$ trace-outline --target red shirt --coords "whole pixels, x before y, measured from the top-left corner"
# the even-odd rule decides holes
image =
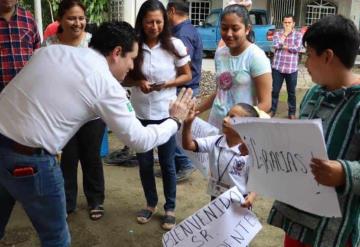
[[[56,34],[59,26],[60,25],[58,21],[56,21],[51,23],[46,27],[46,28],[44,32],[43,39],[44,40],[45,40],[50,36],[52,36]]]
[[[0,16],[0,92],[4,88],[9,81],[22,69],[33,53],[35,49],[39,48],[41,44],[40,38],[36,24],[30,12],[18,6],[17,5],[15,11],[9,22]]]

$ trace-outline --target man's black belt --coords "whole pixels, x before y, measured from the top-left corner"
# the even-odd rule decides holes
[[[43,148],[37,148],[31,147],[18,143],[11,139],[5,136],[0,134],[0,145],[3,146],[9,147],[11,150],[19,154],[25,155],[29,155],[29,156],[37,154],[38,155],[46,154],[50,154],[48,151]]]

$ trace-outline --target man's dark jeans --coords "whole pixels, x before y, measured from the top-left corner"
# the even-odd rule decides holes
[[[284,80],[285,78],[288,96],[288,115],[295,115],[296,111],[296,93],[297,77],[298,73],[297,71],[290,74],[288,74],[282,73],[275,69],[273,69],[272,72],[273,83],[272,96],[272,103],[271,112],[276,113],[278,103],[279,95]]]

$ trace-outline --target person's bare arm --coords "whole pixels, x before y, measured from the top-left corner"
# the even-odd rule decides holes
[[[196,143],[193,139],[192,135],[191,130],[192,123],[196,116],[195,108],[195,104],[192,109],[190,109],[188,116],[185,120],[184,122],[182,134],[182,145],[184,149],[192,151],[196,151],[197,147]]]
[[[272,82],[272,78],[271,73],[265,73],[265,74],[258,76],[253,79],[255,84],[256,94],[258,102],[257,107],[265,112],[269,111],[271,107],[271,102]]]
[[[214,92],[209,96],[203,100],[202,101],[196,109],[197,112],[201,113],[211,108],[216,96],[216,91]]]

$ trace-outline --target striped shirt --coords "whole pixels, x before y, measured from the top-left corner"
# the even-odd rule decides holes
[[[0,16],[0,92],[4,88],[11,79],[22,69],[33,53],[34,50],[40,47],[40,38],[36,24],[30,12],[18,6],[16,6],[14,13],[9,22]]]
[[[278,201],[275,201],[268,217],[268,223],[281,228],[292,238],[315,247],[338,247],[345,246],[350,238],[353,246],[360,246],[360,165],[359,161],[360,155],[360,85],[353,86],[348,88],[343,88],[330,92],[317,85],[310,89],[304,97],[300,107],[300,118],[305,119],[310,119],[321,118],[323,126],[328,155],[330,160],[338,160],[344,168],[346,179],[345,185],[336,188],[339,202],[343,218],[332,218],[322,217],[305,212]]]
[[[276,32],[273,37],[273,44],[275,51],[273,61],[272,68],[277,70],[281,73],[290,74],[296,72],[298,69],[298,63],[299,57],[298,55],[300,51],[302,46],[301,41],[302,43],[302,34],[299,32],[294,30],[283,40],[280,38],[283,36],[284,30]],[[282,49],[285,45],[288,49]]]

